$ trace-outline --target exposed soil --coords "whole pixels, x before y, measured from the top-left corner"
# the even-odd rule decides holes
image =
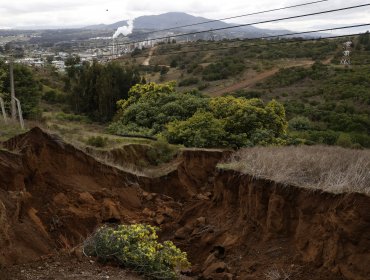
[[[152,47],[149,52],[148,56],[144,61],[142,64],[142,65],[147,66],[151,65],[150,64],[150,62],[155,50],[156,50],[156,47]]]
[[[58,138],[35,128],[2,144],[8,151],[0,150],[0,268],[0,279],[141,279],[131,273],[116,267],[102,266],[82,256],[77,247],[102,223],[150,223],[161,227],[161,239],[171,239],[188,254],[193,266],[187,275],[193,278],[212,279],[326,279],[330,280],[339,279],[366,280],[370,277],[370,197],[360,194],[333,194],[277,184],[271,181],[255,179],[235,172],[218,170],[215,165],[231,151],[213,150],[184,150],[176,160],[173,169],[165,175],[157,177],[138,176],[102,163]],[[126,161],[135,160],[130,156],[126,156]],[[58,256],[62,252],[67,255]]]
[[[234,92],[241,89],[248,89],[254,86],[259,82],[266,79],[267,78],[272,76],[278,72],[280,68],[276,68],[260,73],[254,77],[234,84],[230,86],[225,87],[212,92],[207,93],[212,96],[220,96],[226,93]],[[314,64],[314,61],[302,61],[304,62],[295,63],[288,66],[291,67],[295,67],[302,66],[306,67],[310,66]]]

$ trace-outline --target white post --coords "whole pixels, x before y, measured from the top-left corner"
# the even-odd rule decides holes
[[[18,100],[15,96],[14,98],[17,104],[18,110],[19,119],[20,123],[22,129],[24,129],[24,122],[22,112],[21,105],[19,99]]]
[[[4,102],[2,98],[0,96],[0,104],[4,120],[5,124],[7,124],[7,114],[6,114]]]
[[[17,120],[16,119],[16,108],[15,99],[12,98],[15,98],[15,94],[14,79],[14,71],[13,62],[13,58],[11,57],[9,61],[10,80],[11,94],[11,116],[13,121]]]

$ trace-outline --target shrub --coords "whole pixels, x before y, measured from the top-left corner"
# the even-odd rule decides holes
[[[235,97],[243,97],[248,99],[255,98],[260,98],[262,96],[262,92],[256,91],[239,90],[230,94]]]
[[[150,149],[146,153],[149,160],[151,164],[157,165],[168,162],[173,159],[177,152],[177,148],[173,146],[170,145],[165,139],[161,138],[160,139],[152,144]]]
[[[178,65],[178,63],[176,59],[173,59],[170,64],[171,69],[172,68],[176,68]]]
[[[160,243],[157,241],[158,237],[156,233],[158,228],[142,224],[136,224],[134,225],[120,225],[115,228],[104,226],[96,231],[93,235],[84,242],[84,251],[85,255],[98,257],[99,261],[115,261],[121,265],[132,269],[144,275],[153,279],[178,279],[177,269],[189,268],[190,264],[187,259],[187,255],[175,246],[171,241],[167,241]]]
[[[205,89],[209,87],[211,85],[208,83],[202,83],[198,86],[198,90],[200,90],[200,91]]]
[[[179,82],[179,85],[180,87],[185,86],[193,85],[199,83],[199,79],[195,77],[188,77],[190,78],[183,79],[183,80]]]
[[[348,148],[352,146],[352,141],[350,135],[345,133],[340,133],[336,142],[337,145],[340,146]]]
[[[96,136],[92,136],[91,138],[90,136],[86,142],[86,144],[90,146],[97,147],[101,148],[106,146],[107,144],[108,139],[106,137]]]
[[[307,130],[311,129],[312,126],[310,120],[306,117],[299,116],[295,117],[289,121],[289,128],[293,130],[299,131],[303,130]]]
[[[67,121],[82,122],[89,123],[90,121],[88,117],[80,115],[64,113],[65,112],[60,112],[55,115],[56,120]]]

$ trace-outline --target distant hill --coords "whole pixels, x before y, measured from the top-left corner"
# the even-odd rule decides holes
[[[211,20],[206,18],[193,16],[182,12],[171,12],[163,14],[143,16],[139,17],[134,20],[134,32],[147,31],[152,31],[166,29],[175,27],[200,23]],[[229,29],[221,31],[217,31],[217,34],[227,37],[241,37],[239,38],[264,36],[274,34],[280,34],[288,31],[286,30],[276,30],[262,29],[251,26]],[[200,31],[230,27],[234,25],[221,21],[215,21],[208,23],[199,25],[184,27],[172,30],[173,33],[179,32]],[[127,25],[127,21],[121,21],[108,25],[102,24],[85,27],[85,29],[113,30],[118,28],[118,27]]]

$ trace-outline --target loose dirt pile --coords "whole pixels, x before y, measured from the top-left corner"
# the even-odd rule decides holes
[[[102,163],[58,138],[35,128],[2,144],[6,150],[0,150],[0,264],[3,268],[2,273],[11,279],[23,279],[17,271],[20,265],[29,263],[43,257],[36,265],[47,264],[51,269],[34,269],[35,264],[26,265],[22,269],[35,279],[68,279],[66,271],[59,278],[57,271],[60,266],[68,266],[74,259],[85,263],[77,248],[101,223],[150,223],[161,227],[161,239],[172,239],[178,246],[187,251],[193,266],[188,276],[209,279],[347,279],[365,280],[370,278],[370,197],[358,194],[332,194],[279,185],[269,181],[255,180],[246,175],[216,169],[217,163],[231,152],[212,150],[184,150],[176,161],[173,169],[165,175],[158,177],[137,176]],[[77,270],[86,271],[84,264],[76,264],[70,273],[69,279],[80,279],[86,276],[76,276]],[[47,256],[70,251],[76,252],[66,259],[47,260]],[[108,268],[113,273],[116,268]],[[95,264],[94,269],[101,269]]]

